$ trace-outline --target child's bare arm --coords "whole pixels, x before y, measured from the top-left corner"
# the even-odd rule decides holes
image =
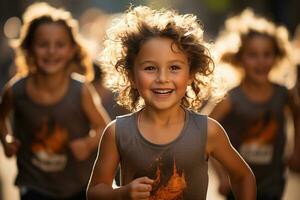
[[[214,107],[212,111],[212,112],[208,115],[212,118],[218,121],[220,121],[230,112],[231,108],[232,104],[231,106],[231,101],[229,97],[230,96],[226,96],[225,98]]]
[[[289,168],[294,171],[296,172],[300,172],[300,128],[300,105],[299,98],[297,98],[297,91],[293,90],[291,91],[289,91],[289,99],[288,104],[289,102],[289,107],[293,116],[294,132],[295,133],[294,138],[294,147],[293,152],[290,159],[289,164]]]
[[[255,178],[252,172],[249,167],[240,156],[237,152],[232,146],[224,129],[213,119],[209,119],[208,124],[208,132],[207,147],[206,149],[208,154],[216,159],[224,168],[227,172],[229,176],[231,184],[231,188],[236,198],[242,200],[256,200],[256,185]]]
[[[210,163],[213,169],[214,169],[219,180],[218,191],[221,195],[226,196],[229,194],[230,190],[230,183],[229,179],[228,174],[224,168],[218,161],[213,158],[210,158]]]
[[[113,180],[117,168],[119,163],[119,156],[115,142],[115,123],[113,122],[105,129],[101,139],[100,145],[98,151],[98,153],[87,190],[87,196],[89,200],[98,199],[119,199],[122,194],[122,190],[116,191],[113,190],[112,185]]]
[[[154,181],[146,177],[142,177],[134,180],[129,184],[113,190],[112,185],[113,179],[119,163],[119,154],[116,146],[115,139],[115,122],[112,122],[105,130],[101,140],[100,146],[98,150],[98,154],[93,170],[87,190],[87,198],[90,200],[99,200],[103,199],[106,200],[108,199],[113,200],[130,199],[134,199],[139,200],[146,199],[150,196],[151,186]]]
[[[19,140],[15,139],[11,130],[11,126],[8,117],[9,113],[12,109],[12,92],[11,87],[12,81],[11,81],[5,86],[2,98],[0,100],[0,139],[3,145],[5,154],[8,158],[16,154],[19,148],[20,144]]]
[[[218,189],[219,193],[225,196],[230,192],[230,184],[227,172],[224,170],[223,166],[219,164],[219,162],[214,159],[211,159],[210,162],[218,177],[219,181],[219,185]],[[218,121],[224,120],[222,119],[230,112],[231,108],[231,102],[229,96],[226,96],[224,99],[215,106],[209,116]]]
[[[87,159],[90,155],[90,153],[94,151],[98,146],[99,141],[102,133],[106,125],[109,123],[110,119],[108,115],[102,105],[100,98],[91,84],[84,84],[82,92],[82,106],[91,124],[91,129],[89,134],[87,137],[81,138],[74,140],[70,143],[70,147],[75,157],[79,160],[83,160]]]
[[[110,122],[110,118],[103,106],[100,98],[94,87],[90,84],[85,84],[83,90],[82,99],[83,97],[83,108],[87,115],[89,119],[93,130],[97,131],[97,135],[96,133],[98,140],[92,145],[96,148],[98,147],[99,139],[100,139],[104,129],[109,122]],[[92,140],[95,141],[95,139]]]

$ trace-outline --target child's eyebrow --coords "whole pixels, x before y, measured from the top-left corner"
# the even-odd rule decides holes
[[[154,60],[145,60],[141,62],[138,63],[141,65],[151,63],[151,64],[156,63]]]
[[[169,63],[174,63],[177,62],[175,63],[187,64],[187,61],[186,61],[182,59],[173,59],[175,60],[170,60],[166,62]],[[158,62],[154,60],[147,60],[143,61],[139,63],[140,65],[147,64],[157,64]]]
[[[172,63],[177,62],[184,64],[188,63],[183,59],[176,59],[168,61],[168,63]]]

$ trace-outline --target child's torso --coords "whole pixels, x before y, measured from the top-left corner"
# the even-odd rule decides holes
[[[73,156],[68,146],[70,141],[74,139],[86,136],[90,129],[89,122],[82,108],[81,104],[82,83],[73,79],[70,79],[68,88],[64,96],[57,102],[51,105],[46,105],[40,104],[32,100],[25,91],[27,78],[18,81],[13,87],[13,103],[14,107],[13,120],[13,130],[15,135],[21,142],[21,146],[17,156],[17,159],[19,171],[17,179],[17,185],[26,186],[36,188],[41,188],[46,192],[59,194],[63,196],[73,192],[78,192],[80,188],[87,182],[94,158],[93,156],[84,162],[78,162]]]
[[[287,103],[287,90],[283,87],[274,84],[272,95],[269,99],[263,102],[253,102],[244,92],[240,87],[236,87],[229,92],[229,96],[232,105],[232,109],[225,119],[222,120],[221,123],[227,132],[234,147],[236,148],[252,169],[256,177],[259,192],[264,191],[271,193],[281,193],[282,191],[284,180],[283,181],[284,165],[283,157],[285,141],[285,131],[284,126],[285,118],[284,110]]]
[[[205,159],[205,150],[207,130],[207,117],[196,114],[186,110],[186,119],[184,127],[179,136],[174,140],[167,144],[162,145],[154,144],[145,139],[137,129],[137,125],[136,113],[123,117],[117,118],[116,131],[116,140],[118,149],[120,154],[122,185],[128,184],[133,180],[142,176],[146,176],[154,180],[153,188],[150,199],[163,199],[168,200],[183,199],[187,200],[198,199],[205,199],[208,179],[207,172],[207,162]]]

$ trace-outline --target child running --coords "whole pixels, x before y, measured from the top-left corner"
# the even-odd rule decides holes
[[[90,61],[80,42],[77,30],[77,24],[69,12],[52,7],[45,3],[35,3],[26,10],[23,17],[23,24],[20,37],[16,43],[16,63],[19,68],[18,74],[9,81],[5,88],[0,107],[0,123],[1,139],[7,157],[16,155],[17,159],[18,173],[16,180],[16,184],[20,189],[22,200],[55,200],[60,199],[81,200],[86,198],[85,192],[89,177],[96,155],[100,134],[108,123],[109,118],[102,106],[99,98],[96,98],[94,89],[88,82],[92,77],[89,70],[91,66]],[[72,71],[80,71],[86,77],[85,81],[77,75],[71,76]],[[7,124],[10,113],[12,113],[12,122]]]
[[[206,199],[208,180],[208,159],[212,156],[222,163],[229,174],[235,196],[241,200],[254,200],[256,196],[255,180],[251,170],[231,145],[224,130],[215,120],[193,112],[201,106],[202,100],[206,98],[212,90],[210,83],[212,79],[213,63],[203,38],[203,30],[194,15],[179,15],[176,11],[163,10],[155,10],[143,6],[139,6],[128,10],[121,18],[117,19],[108,32],[108,36],[102,56],[102,63],[108,74],[107,81],[108,85],[118,93],[118,103],[135,112],[131,114],[119,117],[107,126],[102,137],[97,159],[95,163],[88,188],[87,195],[89,200],[112,199],[156,200],[160,199],[169,200],[183,199],[188,200],[198,200]],[[112,189],[112,182],[119,163],[121,170],[121,188]]]
[[[243,74],[240,84],[229,91],[227,97],[223,100],[215,107],[210,116],[220,122],[228,133],[230,139],[233,145],[239,152],[252,169],[255,175],[257,183],[257,199],[262,200],[278,200],[282,198],[285,182],[285,177],[284,175],[286,163],[284,159],[285,135],[285,112],[287,107],[289,107],[295,121],[298,117],[299,110],[293,100],[292,96],[284,86],[278,84],[279,81],[289,81],[289,87],[295,80],[295,76],[285,76],[293,69],[292,65],[283,65],[284,61],[288,62],[290,58],[290,47],[287,30],[283,27],[278,27],[273,23],[262,17],[257,16],[250,10],[246,10],[239,15],[228,19],[225,24],[225,29],[216,42],[216,46],[227,46],[220,54],[221,64],[225,63],[229,64],[237,69],[242,70]],[[220,173],[220,186],[219,191],[229,199],[234,199],[233,194],[228,194],[230,185],[226,174]],[[280,71],[280,76],[276,77],[277,83],[273,80],[274,70]],[[295,74],[295,69],[290,75]],[[299,131],[296,127],[295,132]],[[295,157],[300,155],[291,155]]]

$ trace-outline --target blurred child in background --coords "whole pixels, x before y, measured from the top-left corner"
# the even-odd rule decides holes
[[[77,28],[77,23],[67,11],[52,7],[45,3],[36,3],[27,8],[24,14],[20,38],[14,42],[17,54],[16,61],[18,72],[8,83],[5,87],[0,107],[0,126],[1,138],[6,156],[16,155],[17,159],[18,173],[15,184],[20,188],[22,200],[85,199],[85,190],[94,159],[99,139],[103,129],[109,121],[109,117],[101,105],[101,101],[94,88],[89,82],[92,78],[92,64],[80,41]],[[83,75],[72,74],[75,70]],[[13,119],[8,123],[10,112]]]
[[[225,28],[216,41],[216,50],[219,46],[219,55],[220,62],[218,67],[225,63],[233,67],[242,72],[240,83],[228,92],[226,98],[216,105],[210,116],[220,122],[228,133],[228,135],[233,145],[245,160],[249,164],[255,175],[257,183],[257,199],[262,200],[278,200],[282,198],[285,182],[285,178],[286,160],[284,160],[284,152],[286,141],[285,118],[286,109],[289,108],[294,120],[298,119],[299,111],[291,94],[285,86],[278,83],[286,83],[286,86],[291,87],[295,82],[295,67],[291,61],[291,54],[290,44],[288,40],[288,31],[283,27],[279,27],[267,20],[261,17],[255,16],[251,10],[246,10],[239,15],[229,18],[225,24]],[[227,174],[219,170],[220,184],[219,191],[229,199],[234,199],[229,189],[230,185]]]

